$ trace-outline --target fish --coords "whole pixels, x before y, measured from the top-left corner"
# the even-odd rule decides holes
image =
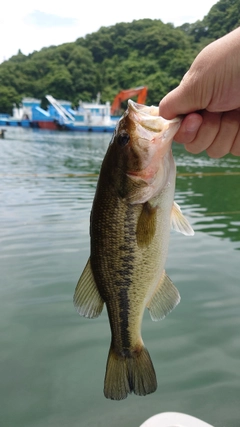
[[[180,300],[179,292],[165,271],[171,227],[186,235],[193,235],[194,231],[178,205],[174,200],[176,173],[176,168],[171,149],[173,138],[181,123],[180,116],[170,121],[158,116],[158,107],[139,104],[129,99],[127,108],[116,127],[102,163],[90,217],[90,256],[77,284],[74,295],[74,304],[79,314],[88,318],[95,318],[100,315],[105,304],[107,310],[111,332],[111,340],[104,382],[104,397],[114,400],[123,400],[132,392],[142,397],[157,390],[157,380],[154,367],[141,335],[141,325],[144,312],[147,307],[153,322],[162,319],[177,306]]]

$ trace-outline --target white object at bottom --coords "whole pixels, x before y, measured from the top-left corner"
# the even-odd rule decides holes
[[[143,423],[140,427],[213,427],[213,426],[201,420],[189,415],[181,413],[173,412],[165,412],[167,413],[163,413],[155,415],[150,418]]]

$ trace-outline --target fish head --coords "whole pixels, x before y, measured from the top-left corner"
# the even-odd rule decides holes
[[[175,167],[171,152],[171,147],[173,138],[179,127],[181,122],[181,118],[176,118],[172,120],[166,120],[158,115],[158,107],[152,106],[147,106],[128,100],[128,107],[117,125],[110,144],[109,153],[114,173],[113,180],[116,188],[120,196],[129,203],[143,203],[149,200],[158,194],[166,184],[168,177],[169,171],[173,163]]]

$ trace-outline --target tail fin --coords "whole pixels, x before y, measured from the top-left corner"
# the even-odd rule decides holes
[[[126,356],[118,355],[111,346],[110,349],[107,363],[104,387],[104,393],[105,397],[115,400],[121,400],[126,398],[129,393],[133,392],[137,395],[143,396],[155,391],[157,387],[157,383],[155,371],[149,354],[146,348],[142,347],[141,351],[136,353],[131,353]]]

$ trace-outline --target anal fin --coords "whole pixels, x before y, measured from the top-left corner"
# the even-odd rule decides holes
[[[85,267],[76,287],[73,299],[74,305],[77,309],[78,313],[82,316],[90,318],[98,317],[101,313],[103,308],[104,302],[99,293],[91,268],[90,259],[89,259]]]
[[[147,308],[149,309],[150,315],[153,321],[157,321],[163,319],[167,314],[173,310],[180,301],[180,296],[178,291],[171,280],[164,271],[157,287],[153,295],[150,300],[147,304]]]

